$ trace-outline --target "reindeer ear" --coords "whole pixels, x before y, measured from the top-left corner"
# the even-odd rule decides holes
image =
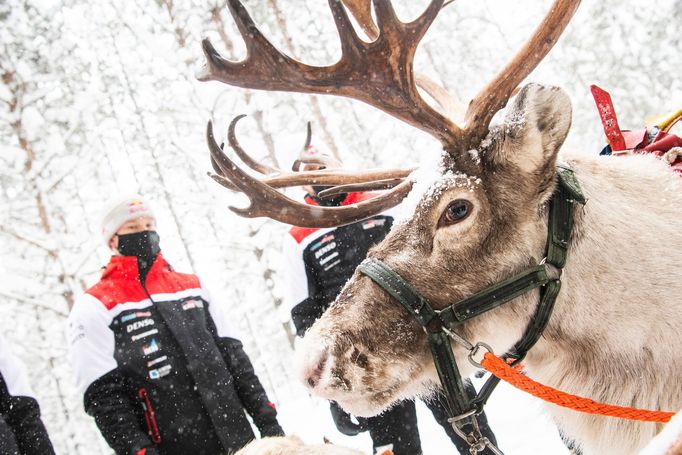
[[[571,124],[571,103],[566,93],[558,87],[547,87],[537,84],[528,84],[521,89],[506,115],[501,129],[504,134],[499,135],[504,139],[498,144],[490,158],[496,166],[515,165],[514,173],[519,169],[528,177],[538,177],[538,185],[547,179],[553,180],[557,154],[567,135]]]

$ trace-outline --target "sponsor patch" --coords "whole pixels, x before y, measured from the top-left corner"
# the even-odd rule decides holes
[[[120,318],[122,323],[135,319],[143,317],[151,317],[151,312],[147,311],[144,311],[140,312],[135,312],[124,315]]]
[[[340,263],[341,261],[339,260],[337,260],[324,267],[325,272],[326,271],[329,270]]]
[[[136,341],[158,333],[158,329],[153,329],[146,331],[132,336],[131,339],[132,341]]]
[[[319,262],[320,265],[324,265],[331,261],[332,260],[338,257],[339,255],[338,251],[336,251],[331,254],[321,259]]]
[[[186,310],[198,308],[203,308],[203,302],[202,302],[198,300],[189,300],[182,305],[183,310]]]
[[[329,252],[337,247],[337,243],[336,242],[332,242],[316,251],[314,255],[316,259],[318,259],[325,254]]]
[[[126,329],[127,333],[129,333],[136,330],[153,325],[154,325],[154,320],[150,318],[149,318],[141,320],[137,321],[136,321],[128,325],[127,325]]]
[[[362,226],[363,230],[371,229],[377,227],[382,226],[384,225],[386,220],[384,219],[371,219],[364,222],[363,222]]]
[[[151,360],[147,362],[147,367],[150,367],[156,364],[163,362],[167,360],[167,355],[166,357],[165,355],[152,360]]]
[[[142,351],[144,355],[149,355],[159,351],[160,347],[160,345],[157,341],[156,339],[152,339],[148,344],[142,346]]]
[[[152,379],[158,379],[167,375],[170,373],[172,368],[171,365],[166,365],[157,369],[151,370],[149,372],[149,377]]]
[[[317,242],[311,246],[311,251],[314,251],[313,252],[319,248],[324,244],[334,239],[335,238],[333,234],[327,234],[321,239]]]

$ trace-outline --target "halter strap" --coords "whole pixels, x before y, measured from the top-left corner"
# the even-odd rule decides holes
[[[441,310],[437,310],[405,280],[385,263],[375,258],[367,258],[358,267],[358,271],[369,277],[395,299],[424,327],[438,374],[445,393],[453,427],[461,430],[465,424],[475,419],[499,381],[496,377],[491,376],[474,399],[470,399],[464,391],[462,379],[457,366],[449,336],[460,338],[451,331],[466,321],[496,308],[533,289],[540,288],[540,301],[522,337],[512,348],[506,356],[512,365],[519,363],[538,340],[547,325],[561,286],[560,275],[567,258],[567,249],[570,242],[573,223],[573,204],[586,202],[573,171],[565,165],[557,167],[558,184],[549,205],[548,232],[545,259],[540,263]],[[472,351],[475,347],[464,340],[459,340],[467,344]]]

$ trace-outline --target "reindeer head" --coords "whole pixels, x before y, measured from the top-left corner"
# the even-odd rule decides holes
[[[555,169],[557,153],[567,134],[571,117],[570,103],[562,90],[529,84],[520,92],[502,125],[493,128],[483,146],[470,150],[464,163],[444,153],[439,174],[419,197],[414,215],[395,226],[383,242],[370,251],[369,256],[382,260],[408,282],[437,309],[446,307],[540,261],[544,252],[546,238],[545,203],[552,195],[555,185]],[[331,307],[306,335],[300,350],[303,376],[315,393],[337,401],[346,409],[358,415],[373,415],[397,399],[428,393],[430,386],[437,378],[423,327],[397,302],[369,278],[356,272]],[[498,352],[503,352],[519,338],[524,326],[500,325],[507,312],[531,313],[535,304],[518,303],[468,321],[457,332],[467,339],[492,343]],[[457,362],[460,367],[469,365],[465,350],[459,350]]]
[[[222,60],[206,40],[203,47],[209,64],[201,77],[253,88],[339,94],[367,102],[439,138],[445,150],[436,176],[415,183],[407,175],[410,170],[355,173],[317,171],[292,175],[272,175],[260,180],[240,170],[216,145],[209,126],[208,139],[220,183],[247,193],[252,203],[247,209],[232,209],[244,216],[267,216],[297,225],[322,227],[344,224],[376,214],[400,202],[411,189],[416,206],[413,216],[395,226],[386,239],[368,254],[390,265],[436,308],[444,308],[543,258],[546,226],[543,208],[555,188],[556,157],[571,124],[570,101],[560,89],[529,84],[520,91],[501,125],[489,127],[493,115],[505,105],[519,82],[525,78],[553,46],[577,7],[578,0],[558,0],[527,44],[490,84],[470,103],[461,127],[426,104],[417,91],[411,63],[416,47],[443,4],[443,0],[433,0],[424,13],[412,23],[399,22],[388,1],[374,0],[379,35],[370,44],[358,39],[340,2],[329,0],[342,43],[343,59],[328,68],[310,67],[280,54],[261,35],[238,0],[229,0],[230,8],[246,40],[248,55],[243,63]],[[335,302],[306,335],[301,349],[301,375],[316,394],[336,401],[356,415],[375,415],[394,401],[426,391],[437,378],[422,327],[401,306],[371,280],[356,271]],[[370,186],[376,189],[377,181],[392,189],[381,196],[355,206],[327,208],[306,206],[286,198],[274,187],[308,183]],[[492,336],[503,350],[519,337],[523,326],[495,327],[490,321],[506,313],[530,312],[520,300],[505,308],[499,308],[462,326],[460,335],[476,340]]]

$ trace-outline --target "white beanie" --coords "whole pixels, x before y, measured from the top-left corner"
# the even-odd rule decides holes
[[[101,224],[102,228],[101,230],[104,242],[108,245],[110,239],[122,225],[128,221],[141,217],[148,217],[155,218],[154,212],[148,202],[139,195],[133,195],[122,198],[118,197],[110,201],[105,209]]]

